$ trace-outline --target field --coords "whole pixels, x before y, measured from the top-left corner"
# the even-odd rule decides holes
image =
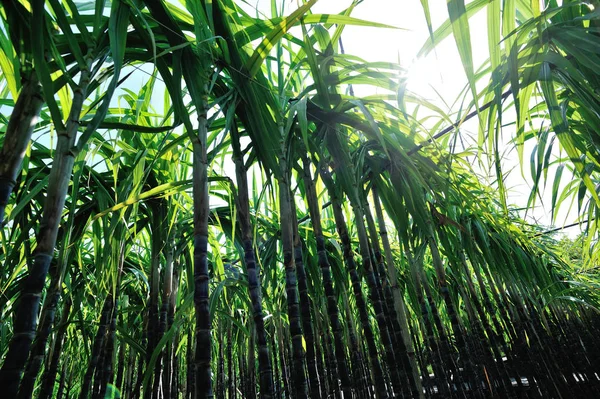
[[[348,2],[335,13],[317,13],[317,0],[272,3],[265,10],[232,0],[165,1],[161,0],[13,0],[0,5],[0,396],[8,398],[295,398],[600,398],[598,223],[600,171],[600,20],[596,2],[485,0],[448,0],[442,24],[432,23],[429,0],[420,0],[419,15],[428,34],[419,58],[451,46],[459,58],[465,88],[440,102],[411,91],[407,65],[359,57],[344,51],[346,27],[369,30],[402,28],[360,18],[360,10],[369,0]],[[485,18],[488,47],[484,63],[474,64],[473,18]],[[511,188],[517,180],[529,189],[517,205]],[[547,223],[531,219],[541,209]],[[565,223],[557,214],[573,217]]]

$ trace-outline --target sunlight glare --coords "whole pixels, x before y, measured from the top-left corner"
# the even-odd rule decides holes
[[[440,86],[444,84],[441,76],[440,71],[437,67],[435,60],[428,57],[427,58],[415,59],[412,64],[407,69],[407,90],[424,97],[430,97],[435,94],[434,88],[439,92]]]

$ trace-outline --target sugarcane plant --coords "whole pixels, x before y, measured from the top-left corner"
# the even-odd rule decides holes
[[[597,334],[600,329],[597,260],[597,92],[597,14],[592,3],[521,3],[448,0],[448,20],[433,29],[427,0],[422,4],[429,36],[419,53],[424,57],[452,34],[465,70],[465,88],[448,110],[407,90],[404,65],[366,60],[344,52],[341,39],[349,24],[366,29],[399,28],[356,18],[362,1],[355,0],[337,14],[316,14],[316,0],[301,2],[289,11],[287,2],[271,1],[270,14],[230,0],[188,2],[132,1],[21,0],[3,3],[0,14],[1,129],[0,170],[0,384],[6,397],[78,398],[391,398],[594,397],[600,394]],[[501,153],[501,133],[513,124],[515,152],[523,165],[525,144],[537,142],[531,158],[532,191],[525,209],[533,209],[546,181],[552,180],[552,216],[571,199],[590,226],[577,241],[556,240],[553,230],[526,222],[524,210],[510,204]],[[468,20],[486,6],[490,55],[482,69],[473,66]],[[473,143],[459,127],[469,120],[479,122],[479,135]],[[354,86],[362,85],[379,94],[357,97]],[[489,165],[493,181],[487,186],[480,165]],[[565,169],[575,176],[567,186],[560,183]]]

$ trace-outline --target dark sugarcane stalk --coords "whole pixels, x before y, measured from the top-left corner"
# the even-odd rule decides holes
[[[57,145],[48,181],[47,195],[45,201],[37,238],[37,244],[29,270],[28,274],[23,283],[20,295],[15,309],[14,330],[0,374],[0,386],[4,387],[6,397],[16,397],[25,364],[27,360],[36,331],[38,314],[41,296],[50,264],[54,254],[62,212],[64,207],[75,159],[74,147],[79,126],[79,120],[90,79],[91,56],[87,56],[86,60],[87,66],[81,70],[79,84],[74,89],[73,99],[67,123],[65,128],[57,126],[58,131]]]
[[[32,395],[35,382],[39,373],[46,350],[47,343],[50,336],[52,327],[55,322],[56,309],[62,289],[63,279],[68,265],[72,263],[72,257],[68,255],[68,249],[71,242],[77,242],[77,238],[73,239],[70,227],[65,234],[64,230],[56,240],[62,242],[58,263],[53,263],[53,267],[50,269],[51,281],[39,319],[40,323],[36,337],[31,348],[31,353],[19,391],[19,398],[28,398]],[[72,208],[66,225],[71,226],[74,221],[74,209]],[[45,367],[46,372],[50,366],[50,360],[53,355],[51,350],[47,357],[47,363]],[[74,193],[78,190],[79,185],[76,181],[73,188]],[[55,378],[56,372],[55,369],[52,378]],[[66,300],[70,303],[70,298]]]
[[[136,361],[135,352],[133,349],[130,349],[127,356],[127,366],[125,374],[125,377],[122,390],[123,394],[123,397],[130,397],[132,394],[133,378],[135,370]]]
[[[137,374],[134,383],[132,380],[132,388],[130,392],[132,393],[132,398],[136,399],[140,397],[141,390],[143,379],[144,367],[145,363],[144,361],[144,357],[140,355],[138,358]]]
[[[281,399],[280,378],[279,362],[275,356],[273,359],[273,379],[274,385],[273,394],[276,399]],[[271,348],[270,353],[277,353],[277,350],[275,338],[275,334],[271,333]]]
[[[31,347],[31,351],[30,356],[25,368],[25,372],[22,379],[17,398],[22,399],[31,398],[34,388],[35,383],[43,362],[48,340],[51,334],[55,316],[56,308],[59,300],[60,294],[61,277],[60,268],[56,265],[50,269],[51,278],[50,289],[46,296],[42,309],[38,331]]]
[[[587,373],[588,360],[585,353],[581,352],[581,348],[580,344],[581,340],[580,334],[574,331],[571,335],[567,331],[567,327],[558,319],[551,306],[539,310],[547,336],[547,339],[558,353],[558,358],[553,359],[561,365],[569,365],[568,370],[563,369],[563,373],[573,375],[578,379],[572,382],[574,393],[580,397],[584,395],[583,385],[591,386],[590,392],[594,389],[591,383],[590,377]]]
[[[434,330],[430,316],[430,310],[425,300],[423,292],[423,285],[420,270],[423,265],[417,265],[411,254],[411,248],[408,248],[405,253],[409,263],[413,282],[415,286],[417,299],[421,312],[421,318],[425,328],[423,332],[430,355],[430,360],[438,390],[443,397],[451,397],[452,390],[449,387],[449,379],[446,373],[446,366],[445,364],[448,360],[443,356],[436,339]],[[423,379],[429,380],[429,376],[426,367],[422,368],[424,371]],[[418,262],[422,262],[421,257]]]
[[[172,256],[165,254],[166,261],[164,271],[162,288],[160,310],[157,315],[157,331],[155,348],[164,335],[168,328],[167,323],[169,304],[169,297],[171,292],[172,282]],[[159,395],[166,398],[170,396],[165,390],[166,386],[162,382],[169,377],[164,373],[167,359],[167,349],[170,344],[166,344],[161,351],[154,365],[153,397],[158,399]],[[155,232],[152,239],[157,239],[157,243],[159,254],[166,243],[162,239],[161,234]],[[161,212],[161,218],[154,223],[159,222],[154,226],[161,226],[164,219],[164,213]],[[157,269],[156,274],[158,280],[160,280],[160,274]],[[158,265],[160,262],[160,253],[158,256]],[[160,285],[157,280],[156,285]],[[159,295],[157,291],[157,301]]]
[[[44,370],[41,387],[39,394],[39,399],[49,399],[52,395],[59,365],[60,356],[62,353],[62,348],[67,327],[67,324],[72,304],[70,297],[67,297],[64,302],[60,323],[54,341],[54,348],[52,352],[52,356],[49,367]]]
[[[163,293],[161,313],[161,318],[162,330],[167,331],[173,325],[174,317],[174,304],[173,297],[175,296],[174,291],[174,270],[173,249],[170,247],[166,254],[165,270],[163,284]],[[162,386],[164,398],[170,399],[172,386],[172,359],[174,342],[176,338],[175,335],[171,341],[166,344],[162,354],[163,362]]]
[[[599,393],[599,380],[595,375],[596,371],[591,356],[593,351],[589,351],[585,343],[587,340],[588,330],[580,320],[571,321],[566,319],[564,313],[552,306],[547,307],[548,317],[552,319],[554,323],[560,331],[560,335],[562,336],[562,340],[567,342],[571,356],[574,359],[576,370],[584,375],[586,382],[594,393]],[[577,322],[581,323],[581,328],[576,328],[575,324]]]
[[[374,206],[376,213],[379,232],[384,250],[387,267],[387,271],[390,283],[390,288],[393,300],[393,305],[399,325],[399,331],[401,335],[398,339],[400,345],[400,349],[408,358],[408,363],[404,366],[407,371],[411,392],[412,398],[422,397],[422,387],[414,357],[414,349],[412,341],[410,337],[406,311],[406,306],[404,302],[404,297],[398,282],[399,280],[393,258],[391,247],[383,213],[383,209],[379,198],[377,186],[373,185],[372,190]]]
[[[411,383],[412,368],[402,334],[400,324],[395,310],[393,296],[387,274],[386,265],[383,256],[378,238],[377,228],[370,208],[365,196],[363,196],[364,203],[363,207],[366,219],[373,256],[374,263],[377,267],[374,274],[378,284],[377,285],[389,331],[393,347],[399,364],[396,369],[401,383],[401,391],[397,395],[406,396],[418,397],[418,390]]]
[[[331,342],[331,338],[328,331],[326,318],[322,315],[326,314],[325,304],[319,299],[315,305],[315,328],[321,344],[318,352],[320,357],[319,362],[320,374],[322,377],[322,388],[321,393],[323,398],[327,398],[335,396],[337,382],[335,358],[332,348]]]
[[[233,394],[229,397],[237,399],[239,395],[240,390],[236,387],[241,386],[240,379],[241,381],[241,376],[239,368],[239,366],[236,361],[233,370],[233,381],[230,385],[230,387],[233,387],[231,391],[229,391]]]
[[[299,233],[295,205],[292,201],[293,235],[294,233],[294,259],[298,280],[298,286],[300,305],[300,313],[304,338],[306,343],[306,359],[309,382],[309,390],[311,398],[319,398],[321,395],[321,379],[317,369],[317,364],[316,360],[314,331],[311,314],[312,301],[308,294],[308,281],[303,258],[302,243]]]
[[[242,391],[244,398],[252,399],[256,399],[256,390],[254,385],[252,376],[254,373],[254,369],[253,365],[255,360],[254,355],[254,345],[252,341],[254,340],[253,334],[251,334],[247,342],[246,349],[243,353],[249,355],[242,360],[244,364],[244,371],[243,376],[244,384],[244,388]]]
[[[377,279],[374,269],[371,254],[371,250],[364,221],[364,210],[359,202],[354,201],[352,196],[350,201],[355,217],[355,223],[359,240],[359,247],[362,258],[362,264],[370,294],[370,298],[375,312],[375,318],[378,324],[381,342],[384,348],[385,355],[393,389],[396,394],[400,395],[403,385],[399,376],[397,364],[384,310],[377,285]]]
[[[450,340],[441,319],[438,307],[434,299],[432,290],[423,269],[419,270],[421,284],[425,293],[430,313],[432,317],[433,323],[438,333],[440,343],[439,348],[444,367],[450,372],[446,374],[446,381],[450,384],[451,390],[453,385],[448,375],[452,375],[457,381],[454,385],[456,388],[456,395],[460,398],[465,398],[466,396],[462,377],[460,373],[459,367],[456,361],[456,353],[454,349],[451,345]]]
[[[217,399],[225,399],[225,369],[224,338],[224,334],[223,321],[221,320],[217,329],[218,333],[217,337],[218,341],[218,354],[217,371],[216,394]]]
[[[277,324],[278,333],[278,337],[280,337],[278,354],[280,363],[281,365],[282,381],[284,397],[286,399],[291,399],[291,391],[289,374],[289,370],[287,358],[286,353],[286,348],[288,347],[286,337],[282,332],[281,321]]]
[[[160,285],[160,267],[161,255],[163,244],[161,228],[164,212],[162,199],[150,201],[151,216],[153,225],[153,229],[151,237],[150,274],[150,288],[149,299],[147,307],[148,311],[147,337],[146,356],[146,364],[150,364],[152,356],[162,336],[161,313],[159,309]],[[152,398],[157,399],[162,365],[160,356],[154,364],[153,382],[150,389],[144,390],[144,398],[148,399]]]
[[[544,338],[545,334],[540,324],[538,315],[534,313],[535,309],[533,304],[527,300],[527,292],[513,291],[510,293],[520,299],[515,301],[517,310],[522,317],[526,325],[532,348],[538,360],[545,368],[544,379],[555,387],[557,397],[572,397],[573,393],[570,391],[569,382],[562,373],[561,369],[552,361],[556,354],[551,344],[545,342]]]
[[[478,326],[477,334],[483,338],[486,334],[489,341],[489,347],[484,345],[484,349],[488,349],[492,352],[486,356],[490,361],[486,362],[490,368],[495,370],[496,374],[500,379],[499,383],[502,390],[507,397],[514,397],[514,392],[509,374],[502,359],[499,347],[497,334],[493,331],[488,321],[487,316],[475,289],[475,286],[464,253],[460,252],[458,257],[463,267],[463,272],[466,280],[469,293],[469,302],[476,310],[478,318],[475,317]]]
[[[201,58],[189,48],[184,46],[180,49],[182,62],[182,74],[188,90],[197,115],[197,127],[194,129],[187,115],[178,115],[185,120],[187,134],[192,144],[193,158],[192,172],[194,247],[193,265],[194,273],[194,301],[196,321],[195,332],[195,353],[193,365],[194,384],[194,399],[212,398],[213,394],[211,370],[211,325],[209,303],[209,277],[207,256],[208,244],[209,197],[207,148],[208,132],[208,84],[212,70],[209,58]],[[153,15],[161,21],[166,21],[164,32],[170,44],[175,47],[179,47],[188,43],[181,29],[173,20],[163,3],[147,0],[146,4]],[[177,101],[181,106],[182,98],[177,98],[172,100]]]
[[[377,394],[376,389],[372,384],[368,384],[365,391],[366,397],[371,398],[376,397]],[[362,371],[364,375],[366,380],[367,380],[371,373],[366,360],[364,360],[362,364]],[[369,350],[367,345],[366,345],[364,341],[362,341],[361,350],[362,353],[368,353]],[[387,388],[388,382],[384,380],[387,383],[386,387],[389,391],[389,388]]]
[[[328,130],[326,136],[327,147],[332,155],[332,160],[335,164],[335,172],[339,179],[347,184],[346,191],[354,216],[354,221],[359,241],[359,249],[362,260],[362,266],[369,291],[369,298],[373,307],[379,331],[380,340],[384,348],[384,353],[392,384],[395,394],[400,394],[402,390],[402,385],[399,375],[392,342],[378,289],[376,276],[374,270],[370,245],[365,224],[365,213],[360,200],[359,191],[360,187],[356,179],[356,173],[346,143],[342,141],[338,131]]]
[[[512,350],[507,352],[508,359],[514,359],[518,360],[521,367],[516,370],[515,378],[519,380],[521,376],[525,376],[529,382],[529,395],[535,397],[540,397],[549,396],[546,386],[539,384],[540,378],[539,371],[532,357],[532,353],[527,342],[528,339],[524,329],[521,325],[521,319],[515,309],[511,304],[497,275],[491,273],[489,267],[482,267],[494,301],[500,311],[500,318],[504,327],[497,326],[498,330],[504,330],[512,343]]]
[[[553,397],[548,388],[553,384],[548,382],[540,372],[543,366],[537,363],[538,359],[534,357],[535,353],[531,346],[531,334],[526,330],[526,326],[522,316],[515,305],[509,305],[509,300],[506,293],[501,291],[503,295],[501,298],[508,312],[510,312],[510,317],[505,320],[505,324],[512,324],[516,333],[516,337],[513,341],[513,347],[516,346],[517,356],[523,359],[524,367],[529,384],[531,396],[543,398],[546,397]],[[493,277],[488,276],[489,281]],[[521,376],[517,374],[517,379]],[[498,284],[497,280],[495,283]]]
[[[303,399],[308,397],[306,376],[305,371],[305,355],[303,345],[303,337],[301,325],[297,286],[297,276],[294,259],[293,236],[292,225],[293,221],[290,194],[289,171],[285,147],[283,141],[281,142],[280,173],[278,183],[280,211],[281,238],[283,254],[283,259],[286,276],[286,287],[288,311],[293,357],[293,363],[292,372],[294,384],[293,385],[295,399]],[[281,125],[280,129],[284,129]]]
[[[116,337],[116,329],[118,313],[118,300],[115,300],[113,306],[111,317],[111,321],[106,339],[104,363],[102,366],[102,371],[100,383],[100,389],[98,397],[99,399],[103,399],[106,395],[107,388],[108,384],[113,382],[114,376],[114,355],[113,357]],[[117,288],[116,298],[118,299],[119,289]],[[117,286],[118,288],[119,283],[118,281]]]
[[[255,372],[255,364],[256,358],[254,354],[255,352],[255,338],[253,333],[248,342],[248,349],[247,351],[248,357],[246,361],[245,388],[245,393],[244,398],[253,399],[257,399]]]
[[[237,188],[237,207],[244,251],[244,262],[247,271],[250,299],[252,304],[253,318],[258,344],[258,354],[261,397],[270,399],[273,395],[273,381],[271,361],[264,322],[262,303],[262,288],[254,250],[254,241],[250,216],[249,194],[247,170],[244,164],[240,143],[240,137],[236,126],[234,124],[231,129],[233,160],[235,165]]]
[[[369,321],[369,317],[363,295],[360,281],[357,271],[348,231],[335,185],[329,172],[323,168],[319,168],[320,175],[328,190],[334,213],[335,222],[339,237],[342,243],[343,257],[349,272],[363,330],[368,347],[369,358],[374,382],[374,387],[377,398],[381,399],[389,397],[383,374],[383,370],[379,361],[377,348],[375,342],[373,331]]]
[[[431,348],[428,348],[424,340],[420,339],[419,331],[411,319],[407,319],[409,332],[410,340],[414,343],[415,353],[415,362],[422,371],[421,373],[422,377],[421,386],[421,395],[428,397],[433,395],[433,386],[431,378],[429,378],[428,363],[432,363],[425,359],[429,356],[431,359]]]
[[[286,344],[283,345],[284,349],[283,355],[287,366],[288,395],[288,398],[294,398],[295,393],[294,392],[292,369],[293,367],[293,361],[291,351],[291,337],[290,332],[288,327],[282,331],[284,332],[282,336]]]
[[[59,384],[56,398],[58,399],[62,399],[64,393],[65,387],[65,382],[67,378],[67,363],[65,360],[63,363],[62,371],[61,369]]]
[[[368,370],[367,364],[363,355],[363,348],[359,345],[357,346],[359,354],[357,358],[357,372],[359,375],[358,386],[357,391],[362,398],[373,398],[376,394],[373,386],[371,383],[372,379],[371,374]]]
[[[327,398],[330,391],[330,386],[329,371],[327,363],[327,354],[325,346],[325,333],[323,328],[321,319],[315,308],[315,317],[314,317],[316,337],[319,337],[316,341],[316,350],[317,368],[320,376],[321,388],[321,398]]]
[[[207,144],[207,117],[208,107],[207,88],[205,83],[200,104],[197,104],[198,122],[198,135],[194,137],[193,142],[194,155],[193,170],[194,218],[194,302],[196,310],[196,353],[194,361],[195,377],[195,399],[213,398],[211,371],[211,333],[209,303],[209,280],[207,254],[208,246],[208,227],[209,205],[208,175]]]
[[[96,334],[90,359],[86,373],[82,382],[79,398],[82,399],[87,399],[89,396],[94,374],[99,363],[108,325],[111,320],[112,302],[113,302],[112,295],[109,294],[106,298],[102,309],[100,321],[97,333]]]
[[[318,262],[321,272],[323,287],[326,295],[327,311],[334,339],[335,355],[338,376],[340,377],[342,390],[344,398],[352,398],[352,392],[350,380],[350,375],[346,360],[345,347],[342,327],[340,321],[338,308],[334,290],[330,267],[325,245],[325,239],[322,232],[320,209],[316,192],[315,185],[312,179],[310,168],[311,164],[307,156],[303,154],[303,179],[309,211],[316,243]]]
[[[101,48],[89,47],[87,55],[77,58],[80,78],[77,84],[71,81],[73,94],[71,105],[65,125],[55,103],[50,109],[54,127],[57,132],[57,145],[49,175],[47,191],[36,241],[37,245],[28,274],[23,284],[15,309],[16,316],[13,326],[13,334],[0,375],[0,386],[6,386],[8,397],[14,397],[19,386],[22,370],[31,348],[31,344],[37,324],[37,318],[41,295],[57,241],[59,228],[75,160],[108,111],[108,103],[117,85],[124,51],[112,51],[113,74],[102,103],[78,141],[77,136],[80,125],[80,118],[92,75],[91,66],[96,59],[101,61],[94,70],[99,69],[105,55],[104,51],[124,47],[118,45],[124,42],[129,14],[129,9],[118,2],[111,9],[112,22],[119,21],[110,25],[108,36],[112,46]],[[32,54],[37,67],[46,64],[44,32],[49,33],[46,24],[45,2],[40,0],[31,3],[32,40],[37,41],[38,47]],[[43,89],[46,96],[53,96],[54,92],[52,87],[44,85]],[[48,71],[42,71],[41,76],[49,78]],[[48,41],[53,45],[53,40],[51,36]]]
[[[103,360],[98,368],[101,372],[99,382],[100,381],[98,398],[102,399],[105,397],[108,384],[113,382],[114,378],[114,356],[113,356],[116,338],[116,331],[119,303],[121,281],[121,277],[123,272],[123,266],[125,258],[125,252],[124,243],[122,243],[120,249],[117,267],[116,283],[114,293],[110,293],[115,296],[112,304],[111,321],[107,333],[104,348],[102,355],[104,356]]]
[[[246,398],[252,399],[256,399],[256,381],[255,377],[256,373],[255,366],[255,342],[256,340],[255,333],[251,333],[248,345],[248,355],[246,379]]]
[[[187,345],[186,358],[186,377],[185,381],[186,381],[184,392],[184,398],[191,399],[195,392],[195,387],[194,370],[193,366],[194,362],[194,344],[193,340],[189,338],[193,336],[192,333],[188,333],[188,341]]]
[[[339,390],[339,386],[336,365],[336,360],[333,349],[332,341],[330,333],[327,328],[327,324],[328,323],[324,322],[325,327],[323,331],[324,336],[325,348],[325,361],[327,372],[328,385],[329,389],[327,392],[327,397],[338,397]],[[324,315],[326,312],[325,306],[321,306],[323,307],[322,311]]]
[[[496,310],[493,304],[487,288],[482,276],[477,257],[473,257],[470,259],[482,298],[485,312],[490,318],[492,322],[493,330],[490,325],[489,336],[493,336],[504,354],[507,358],[507,362],[503,362],[501,354],[496,355],[501,359],[496,361],[502,363],[502,366],[506,371],[509,376],[509,387],[512,388],[512,382],[510,379],[511,372],[517,383],[517,387],[522,390],[523,387],[521,379],[522,371],[515,368],[519,360],[514,357],[512,352],[509,348],[505,339],[502,326],[498,319]],[[501,313],[505,310],[501,303],[496,301],[497,305],[501,308]],[[470,240],[462,240],[469,245]],[[509,329],[508,334],[511,338],[511,330]],[[491,287],[492,291],[496,287]]]
[[[451,324],[458,351],[464,363],[464,367],[468,375],[467,382],[472,389],[476,385],[475,396],[480,398],[481,394],[478,383],[474,384],[473,379],[476,383],[481,380],[477,371],[472,367],[470,358],[464,337],[464,329],[459,319],[447,285],[445,271],[441,256],[436,242],[435,241],[433,227],[429,223],[429,227],[428,235],[426,239],[432,258],[433,264],[437,279],[437,283],[441,294],[444,301]],[[458,365],[456,368],[459,385],[462,387],[463,373],[460,372]],[[436,313],[434,310],[434,321],[441,326],[441,323],[438,323],[436,317]]]
[[[115,387],[121,391],[123,390],[124,375],[126,364],[126,348],[123,342],[119,345],[119,349],[117,357],[117,372],[115,380]]]
[[[509,301],[497,275],[491,273],[490,269],[485,262],[479,263],[478,257],[473,257],[470,262],[475,262],[473,269],[483,296],[486,309],[491,318],[509,365],[517,382],[517,386],[521,390],[527,389],[530,396],[547,396],[546,387],[536,383],[540,378],[528,347],[526,336],[521,328],[517,326],[520,322],[512,307],[509,307]],[[487,264],[498,260],[489,254],[487,245],[479,245]],[[524,375],[529,382],[529,387],[525,388],[520,380]],[[494,308],[486,287],[488,287],[498,311]],[[512,343],[510,348],[504,338],[505,334]],[[486,282],[483,281],[481,270],[485,273]],[[467,237],[465,242],[470,243]],[[473,231],[479,232],[478,228]],[[478,263],[480,267],[476,267]]]
[[[207,255],[208,247],[208,228],[209,206],[207,142],[208,120],[208,83],[212,68],[210,64],[210,57],[201,58],[189,48],[184,46],[188,43],[180,27],[174,21],[163,3],[147,0],[146,4],[151,12],[158,20],[165,21],[164,32],[171,46],[180,48],[182,63],[181,71],[197,115],[197,129],[193,128],[188,115],[177,115],[185,121],[187,134],[192,144],[193,156],[192,174],[194,243],[193,268],[194,272],[194,301],[196,322],[195,329],[195,353],[192,370],[193,378],[194,399],[213,398],[211,370],[211,325],[209,303],[209,279]],[[181,97],[174,96],[173,101],[183,106]]]
[[[232,322],[227,330],[227,345],[226,354],[227,360],[228,374],[227,372],[228,377],[227,381],[228,385],[228,399],[233,399],[235,390],[235,378],[234,371],[235,367],[233,363],[233,345],[232,336],[233,324]]]
[[[0,226],[2,226],[4,221],[5,209],[9,201],[10,195],[14,189],[21,165],[42,107],[44,103],[42,95],[42,90],[37,78],[35,71],[31,71],[23,80],[23,84],[13,110],[9,119],[0,155]]]
[[[174,341],[172,347],[173,349],[171,359],[171,369],[172,371],[170,381],[170,388],[171,394],[170,399],[178,399],[180,392],[183,392],[183,384],[180,378],[180,359],[177,355],[176,350],[179,346],[180,339],[178,334],[175,334]]]
[[[357,335],[354,323],[354,319],[351,312],[347,293],[345,288],[342,287],[342,292],[344,308],[344,312],[348,334],[348,340],[350,343],[351,372],[353,380],[353,388],[359,397],[365,394],[360,392],[363,388],[370,384],[370,378],[366,378],[365,374],[362,371],[362,354],[357,339]]]
[[[135,370],[132,369],[130,376],[129,387],[127,392],[129,397],[136,399],[140,397],[140,393],[143,375],[143,371],[145,358],[142,353],[137,356],[134,355],[131,361],[133,362],[132,365],[138,364],[135,366]],[[145,342],[145,335],[142,331],[141,336],[140,345],[144,346]],[[141,328],[143,332],[144,327],[142,322]],[[128,317],[131,317],[136,318],[136,316],[132,315]],[[144,314],[142,321],[146,316]]]
[[[244,359],[242,354],[240,350],[238,353],[238,358],[239,378],[240,382],[239,383],[240,391],[245,398],[247,394],[246,389],[247,391],[246,382],[246,371]],[[238,348],[242,348],[241,344]]]
[[[168,346],[167,355],[167,361],[165,373],[167,377],[164,384],[169,386],[164,388],[170,392],[170,396],[164,396],[168,399],[175,399],[178,395],[179,390],[178,387],[179,363],[177,357],[177,349],[179,345],[180,336],[176,330],[173,338],[173,342]],[[178,265],[173,264],[171,291],[169,295],[168,327],[170,328],[174,325],[178,291],[179,289],[179,278]],[[168,252],[168,256],[173,256],[172,252]]]
[[[476,315],[473,304],[471,302],[471,298],[463,284],[455,284],[459,295],[463,300],[467,317],[469,328],[465,327],[464,338],[466,349],[470,355],[473,369],[477,371],[473,378],[475,387],[471,387],[470,395],[479,397],[488,396],[496,396],[495,378],[499,376],[495,367],[495,360],[488,349],[490,344]],[[484,389],[488,390],[487,394]]]
[[[96,365],[91,388],[91,399],[99,399],[102,387],[102,383],[103,377],[105,360],[107,351],[107,339],[108,331],[110,328],[110,324],[112,320],[112,308],[109,314],[109,322],[103,339],[102,344],[100,351],[99,359]]]

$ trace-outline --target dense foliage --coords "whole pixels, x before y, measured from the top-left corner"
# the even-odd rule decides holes
[[[121,0],[86,2],[74,0],[24,0],[2,2],[0,40],[2,150],[0,154],[0,263],[0,386],[4,397],[248,398],[535,397],[592,397],[599,394],[597,233],[600,101],[598,15],[592,3],[550,1],[544,9],[538,2],[448,0],[449,20],[433,30],[427,0],[420,1],[431,33],[420,54],[426,55],[448,36],[453,36],[468,79],[459,110],[445,111],[406,89],[406,71],[398,64],[368,61],[343,52],[342,39],[345,26],[387,27],[350,16],[360,0],[336,14],[314,14],[311,0],[290,11],[274,0],[270,18],[249,12],[232,0],[198,1]],[[532,174],[532,191],[527,207],[534,207],[547,181],[552,188],[551,213],[573,200],[588,228],[578,240],[558,242],[541,227],[526,223],[508,201],[499,139],[508,124],[514,127],[511,143]],[[490,59],[479,69],[473,67],[468,18],[487,8]],[[476,143],[457,145],[464,122],[476,120],[481,128]],[[475,164],[492,164],[496,179],[491,187],[481,182]],[[354,86],[365,85],[382,94],[357,97]],[[526,142],[535,144],[529,162],[525,158]],[[560,183],[564,170],[573,172],[569,184]]]

